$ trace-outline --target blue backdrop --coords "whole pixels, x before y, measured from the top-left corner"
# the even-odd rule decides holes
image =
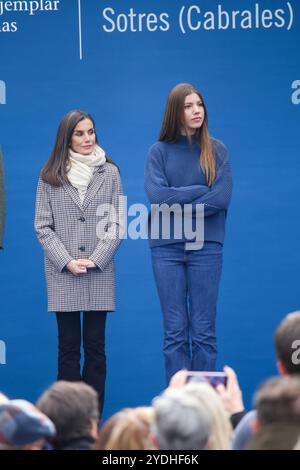
[[[0,2],[0,141],[4,154],[7,208],[4,251],[0,252],[0,339],[6,346],[5,364],[0,364],[0,389],[12,397],[22,397],[33,400],[56,378],[56,325],[54,315],[47,312],[42,250],[36,240],[33,228],[35,193],[38,175],[52,148],[58,123],[64,114],[74,108],[86,109],[95,117],[100,143],[120,167],[128,203],[147,203],[143,188],[143,168],[148,147],[157,139],[167,94],[177,82],[193,82],[202,92],[207,104],[211,134],[225,142],[229,149],[233,168],[234,190],[227,226],[224,263],[217,318],[219,352],[218,367],[229,364],[238,372],[248,407],[255,388],[266,377],[276,373],[272,331],[287,312],[299,308],[300,157],[299,152],[300,76],[300,7],[298,1],[266,0],[257,1],[143,0],[85,0]],[[162,348],[162,320],[151,267],[147,240],[124,240],[117,256],[117,311],[109,316],[107,335],[108,372],[105,412],[106,417],[122,407],[147,403],[165,387]]]

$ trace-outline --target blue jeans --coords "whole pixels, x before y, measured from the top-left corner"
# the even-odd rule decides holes
[[[164,330],[164,353],[167,378],[168,383],[174,373],[183,368],[190,370],[215,370],[216,357],[217,353],[215,326],[216,305],[222,266],[222,244],[215,242],[205,242],[203,248],[199,250],[185,250],[185,243],[178,243],[151,248],[153,269],[163,314]]]

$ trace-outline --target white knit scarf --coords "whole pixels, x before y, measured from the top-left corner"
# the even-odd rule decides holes
[[[100,146],[96,145],[95,146],[92,153],[87,155],[77,153],[70,149],[69,152],[70,168],[67,175],[70,182],[74,187],[78,189],[80,199],[81,203],[83,202],[88,186],[93,176],[96,167],[102,166],[106,161],[105,154],[104,150]]]

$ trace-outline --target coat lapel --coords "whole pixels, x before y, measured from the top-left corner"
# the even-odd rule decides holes
[[[84,200],[82,206],[83,211],[85,211],[89,204],[91,202],[101,186],[105,178],[105,165],[102,165],[95,173],[87,189]]]
[[[72,199],[75,204],[82,210],[83,210],[83,208],[80,200],[79,195],[77,188],[73,187],[70,182],[67,182],[63,184],[63,186],[65,190],[69,195]]]

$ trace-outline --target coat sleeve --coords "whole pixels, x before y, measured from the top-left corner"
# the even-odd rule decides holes
[[[204,185],[193,185],[181,187],[175,187],[169,186],[165,173],[164,168],[162,154],[159,148],[154,144],[149,151],[146,163],[144,186],[151,204],[171,204],[175,203],[182,204],[192,203],[193,200],[206,194],[209,190],[208,186]]]
[[[97,234],[99,241],[89,259],[94,262],[99,269],[103,271],[105,268],[111,261],[121,241],[124,237],[125,217],[125,210],[124,205],[122,185],[119,172],[115,166],[112,175],[112,195],[111,204],[106,208],[107,215],[105,224],[99,224],[99,228],[97,225]]]
[[[73,258],[68,252],[64,245],[55,232],[54,229],[53,217],[51,205],[51,201],[49,191],[49,185],[40,178],[38,185],[36,198],[35,219],[35,223],[34,223],[36,235],[44,250],[46,255],[50,260],[60,273],[64,268]]]
[[[4,248],[3,247],[3,236],[5,220],[5,192],[4,179],[3,164],[1,148],[0,146],[0,249]]]
[[[231,198],[232,190],[232,179],[231,168],[226,147],[222,144],[220,152],[221,152],[221,159],[219,167],[217,171],[217,176],[215,182],[205,195],[199,197],[192,201],[193,208],[198,204],[204,204],[205,216],[211,215],[223,210],[227,210],[229,206]]]

